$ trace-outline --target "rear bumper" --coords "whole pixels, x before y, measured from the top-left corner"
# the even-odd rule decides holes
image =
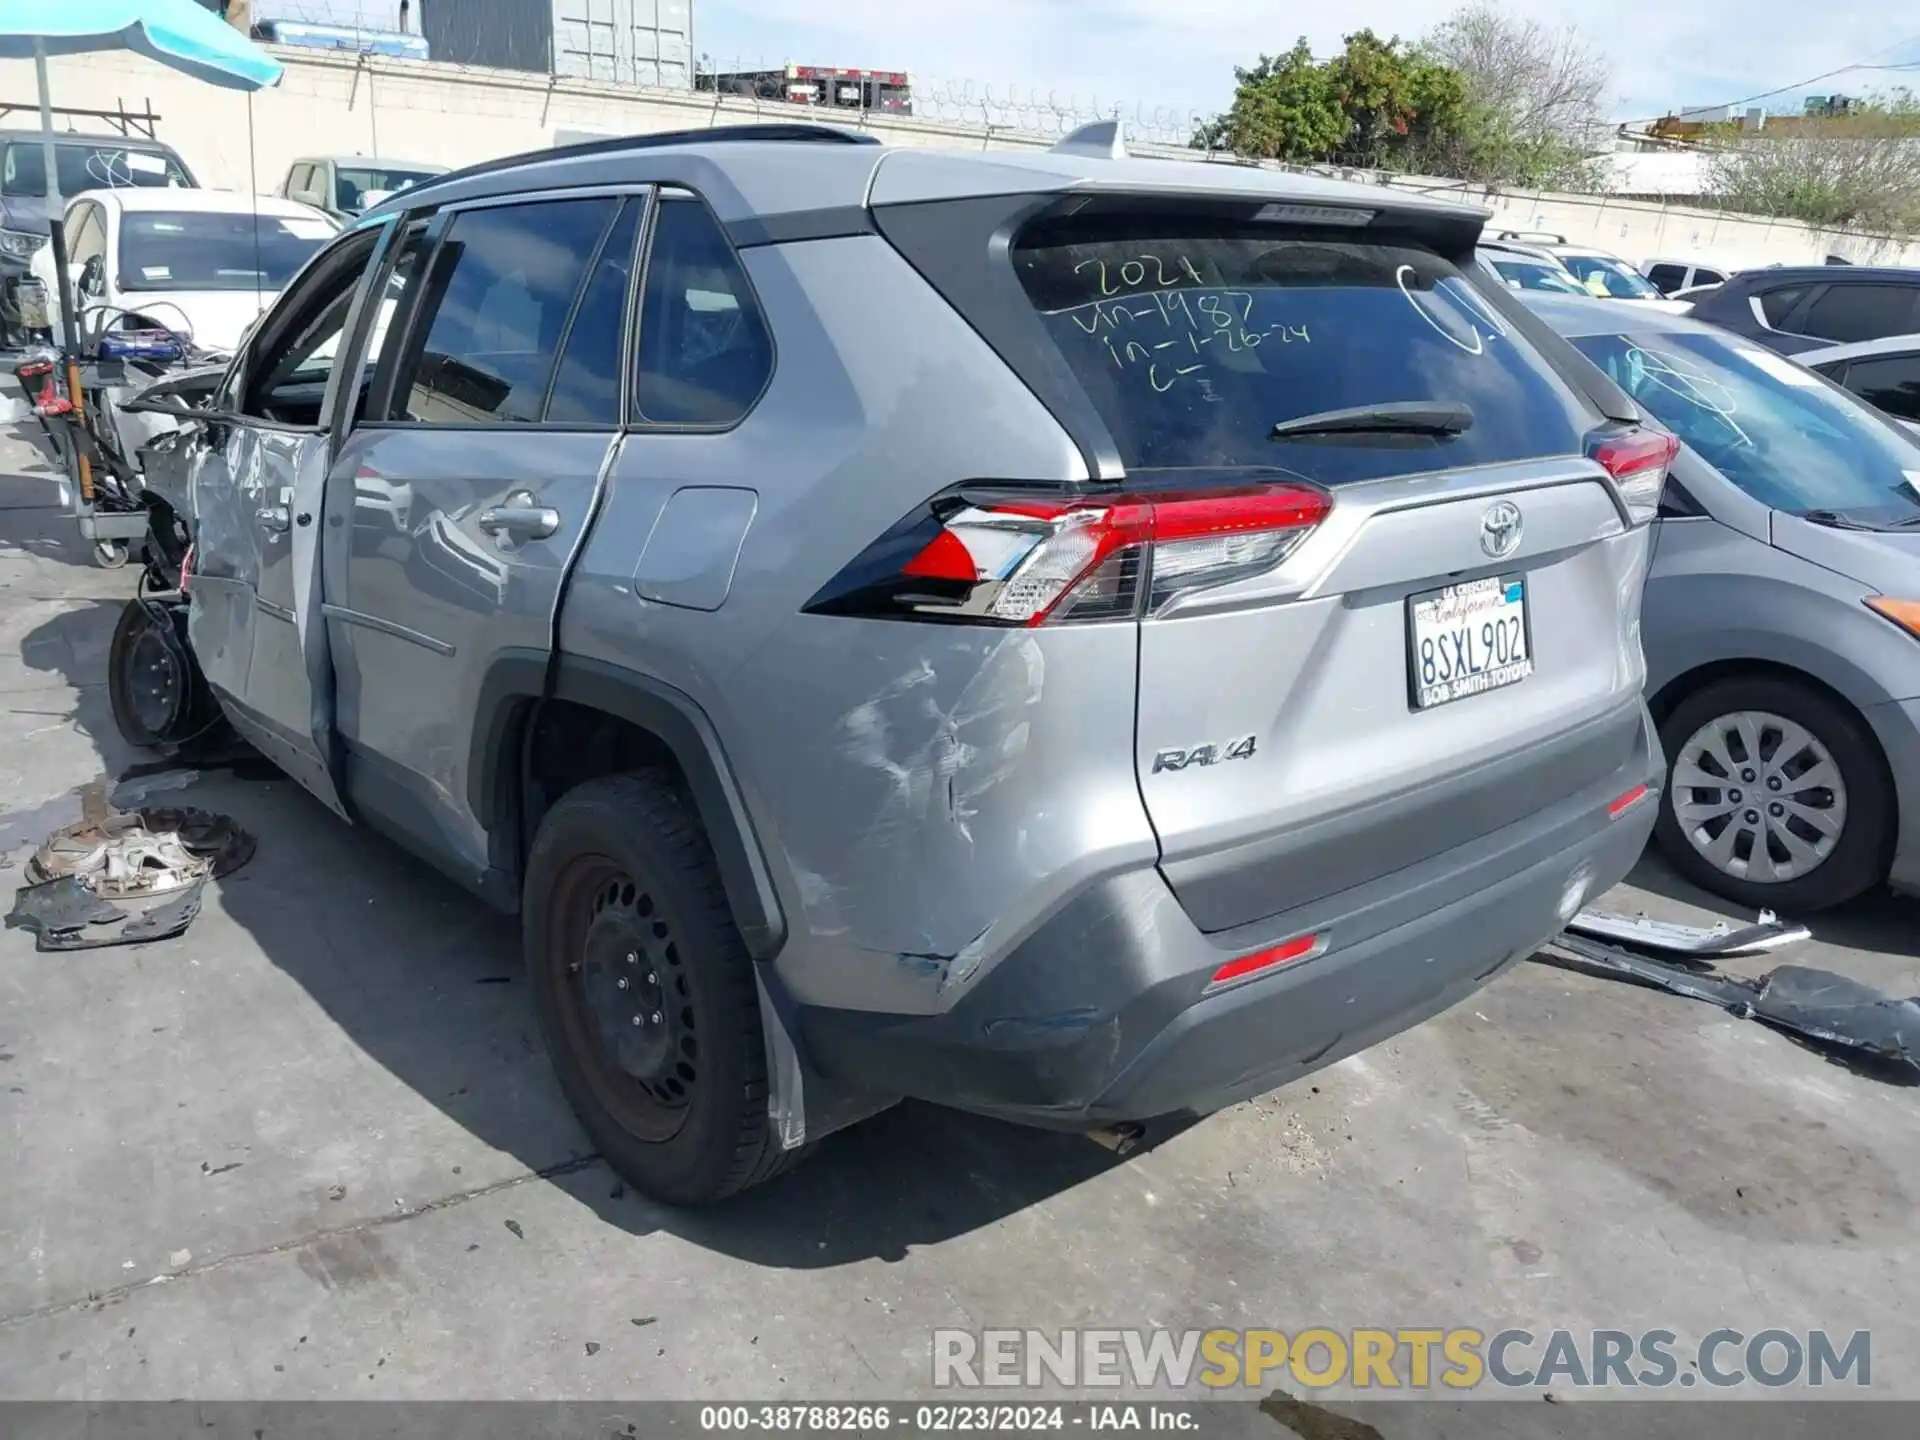
[[[1643,717],[1643,739],[1622,769],[1564,802],[1418,865],[1243,929],[1205,935],[1182,909],[1156,868],[1106,879],[1080,894],[983,975],[946,1013],[918,1017],[808,1006],[799,1011],[811,1063],[835,1079],[1002,1117],[1064,1128],[1209,1111],[1267,1091],[1378,1042],[1456,1003],[1555,933],[1579,906],[1617,883],[1633,867],[1653,826],[1664,765],[1652,727]],[[1321,952],[1206,995],[1213,972],[1226,961],[1308,932],[1326,937]],[[1640,784],[1647,796],[1616,816],[1608,804]]]

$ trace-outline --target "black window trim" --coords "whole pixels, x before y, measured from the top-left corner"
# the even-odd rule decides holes
[[[752,418],[771,387],[779,369],[778,339],[737,244],[706,198],[689,185],[674,180],[658,185],[643,237],[642,263],[637,268],[627,358],[631,371],[623,399],[624,433],[631,435],[666,434],[716,435],[730,433]],[[648,420],[639,410],[637,393],[639,348],[648,274],[652,266],[655,239],[661,214],[669,203],[696,203],[705,210],[723,244],[727,246],[768,339],[769,361],[760,389],[734,420],[722,423],[670,422]]]
[[[352,431],[429,431],[515,434],[530,433],[616,434],[625,431],[625,423],[583,422],[554,422],[545,418],[553,385],[576,312],[623,206],[618,205],[596,242],[593,257],[576,292],[556,352],[556,362],[542,399],[540,420],[520,422],[416,421],[389,418],[398,365],[373,377],[368,409],[383,418],[361,420]],[[401,222],[401,233],[410,232],[415,221],[424,221],[429,244],[421,273],[428,274],[455,218],[468,212],[500,210],[522,205],[608,198],[627,200],[637,197],[647,208],[642,227],[652,222],[654,185],[646,180],[608,184],[554,188],[465,199],[438,206],[425,206],[393,217]],[[627,419],[625,397],[631,352],[638,334],[635,292],[630,286],[627,315],[623,319],[622,372],[623,404],[620,421]],[[409,297],[403,314],[395,317],[402,327],[395,354],[403,356],[411,349],[421,318],[421,294]]]

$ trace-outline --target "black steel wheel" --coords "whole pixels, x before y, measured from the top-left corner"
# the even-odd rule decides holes
[[[668,1203],[696,1205],[724,1198],[780,1173],[800,1152],[781,1150],[769,1124],[767,1065],[753,968],[732,918],[711,850],[690,804],[668,776],[645,774],[608,777],[583,784],[564,796],[542,820],[529,858],[522,906],[523,936],[536,1011],[561,1085],[603,1157],[638,1189]]]
[[[218,710],[193,659],[185,638],[185,607],[178,602],[143,596],[128,601],[116,626],[109,650],[108,683],[110,705],[120,736],[133,746],[171,753],[209,732],[219,724]]]

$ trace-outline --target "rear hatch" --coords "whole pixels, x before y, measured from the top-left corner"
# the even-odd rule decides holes
[[[1027,226],[1011,245],[1011,262],[1049,340],[1100,419],[1124,472],[1120,486],[1187,515],[1192,496],[1282,493],[1298,503],[1278,521],[1257,506],[1217,528],[1163,530],[1150,547],[1140,634],[1135,766],[1170,884],[1203,931],[1245,925],[1420,864],[1603,783],[1629,760],[1640,737],[1638,611],[1647,537],[1624,516],[1605,468],[1665,468],[1672,442],[1639,431],[1625,443],[1484,295],[1418,234],[1268,224],[1166,208],[1058,216]]]

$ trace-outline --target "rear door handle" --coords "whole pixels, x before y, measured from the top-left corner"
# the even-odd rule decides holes
[[[255,513],[256,521],[261,527],[270,531],[283,532],[289,528],[291,521],[288,507],[281,505],[258,508]]]
[[[482,513],[477,522],[480,529],[491,536],[510,535],[517,539],[544,539],[554,534],[560,526],[560,515],[556,509],[535,503],[535,498],[529,492],[515,492],[501,505],[492,507]]]

